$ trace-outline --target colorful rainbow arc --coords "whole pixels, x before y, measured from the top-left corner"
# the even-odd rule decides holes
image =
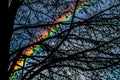
[[[17,70],[8,78],[11,80],[15,80],[17,76],[18,75],[20,75],[18,74],[22,71],[18,69],[20,69],[25,65],[26,65],[29,60],[29,58],[24,59],[26,58],[19,58],[19,59],[16,64],[18,64],[14,66],[14,70]],[[32,46],[26,49],[23,53],[24,54],[27,56],[36,55],[36,53],[39,49],[40,51],[41,46],[40,48],[40,45],[35,45],[33,46]],[[49,32],[49,35],[47,30],[45,30],[41,33],[39,34],[46,37],[41,38],[44,39],[48,37],[53,36],[54,36],[54,34],[61,26],[59,24],[54,27],[51,27],[51,32]],[[62,22],[69,21],[72,17],[73,14],[71,14],[71,11],[68,12],[64,15],[60,17],[62,18],[58,18],[56,21],[57,22]],[[90,1],[86,0],[81,4],[79,5],[76,11],[77,12],[81,10],[84,6],[85,4],[89,4],[89,2]],[[66,19],[66,14],[68,16]],[[74,8],[72,11],[73,13]],[[37,40],[40,41],[40,39]]]

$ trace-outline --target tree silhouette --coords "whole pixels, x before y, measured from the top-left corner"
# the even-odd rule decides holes
[[[9,65],[8,72],[10,80],[101,80],[105,79],[110,80],[108,79],[119,80],[120,78],[120,50],[119,52],[120,44],[120,11],[119,13],[120,7],[120,0],[105,0],[107,1],[101,0],[32,0],[12,0],[9,3],[9,28],[10,32],[9,39],[10,44],[9,53]]]

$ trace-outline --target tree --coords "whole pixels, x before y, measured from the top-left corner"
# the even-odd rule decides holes
[[[9,8],[10,12],[9,17],[10,22],[9,23],[10,33],[11,41],[10,39],[9,60],[9,66],[8,70],[10,78],[12,80],[16,79],[21,80],[59,80],[90,80],[115,79],[119,79],[120,68],[120,55],[119,51],[120,43],[120,14],[119,10],[120,8],[120,0],[106,0],[108,1],[100,0],[95,0],[97,1],[91,0],[33,0],[35,1],[27,0],[12,0]]]

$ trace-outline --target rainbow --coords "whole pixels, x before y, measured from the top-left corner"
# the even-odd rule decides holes
[[[9,78],[11,80],[16,80],[17,77],[21,71],[20,69],[25,65],[26,65],[29,60],[29,58],[24,59],[26,58],[19,58],[19,59],[16,64],[18,64],[14,66],[14,70],[12,71],[16,71],[12,74],[11,75]],[[49,33],[48,30],[43,30],[45,31],[39,32],[39,33],[38,38],[36,40],[32,40],[35,42],[40,41],[42,39],[44,39],[55,35],[55,32],[57,32],[57,30],[61,27],[58,23],[57,25],[53,26],[55,27],[51,26],[50,31]],[[39,49],[40,51],[41,46],[40,48],[40,45],[36,45],[32,46],[23,51],[23,54],[27,56],[36,55],[36,53]],[[57,22],[62,22],[69,21],[72,17],[73,14],[72,14],[74,10],[75,9],[70,9],[68,12],[63,15],[60,15],[62,16],[54,21]],[[79,4],[76,10],[76,12],[80,11],[84,6],[85,4],[89,4],[89,1],[91,0],[84,0],[83,2]],[[40,37],[39,36],[42,35],[42,38]],[[66,17],[67,15],[67,19]]]

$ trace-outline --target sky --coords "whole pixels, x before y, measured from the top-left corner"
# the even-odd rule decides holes
[[[101,5],[101,7],[97,7],[97,9],[93,7],[84,7],[77,10],[79,11],[76,11],[75,15],[79,17],[80,18],[86,19],[97,13],[102,10],[108,7],[109,7],[110,3],[112,6],[111,2],[103,0],[103,5],[102,3],[98,4],[95,5]],[[56,25],[56,27],[54,28],[50,28],[50,31],[52,32],[48,33],[48,30],[42,29],[38,29],[36,32],[36,30],[34,31],[33,29],[34,36],[36,37],[32,38],[29,42],[26,40],[22,42],[23,46],[26,45],[30,44],[34,42],[35,40],[35,42],[39,40],[40,42],[41,38],[38,37],[42,35],[44,40],[46,38],[49,36],[49,37],[51,36],[55,36],[57,32],[63,28],[64,27],[60,27],[60,25]],[[23,54],[29,55],[33,54],[31,55],[37,55],[37,51],[40,51],[41,50],[41,46],[37,45],[35,45],[34,48],[32,47],[29,48],[24,51],[23,50]],[[31,16],[29,20],[31,20],[29,21],[33,23],[32,24],[36,23],[36,21],[40,21],[42,20],[39,20],[44,18],[43,22],[40,23],[44,23],[45,19],[48,18],[48,21],[52,19],[47,17],[49,16],[47,15],[42,14],[38,16],[41,16],[39,17],[40,19],[36,19],[35,15],[34,14],[38,14],[36,13],[32,14],[34,13],[30,14],[29,16]],[[67,21],[71,21],[71,17],[70,14],[71,16],[70,12],[68,13],[67,13],[62,16],[61,17],[56,19],[55,22]],[[23,66],[25,59],[19,59],[23,61],[20,62],[19,60],[17,63],[22,66]],[[90,15],[89,15],[84,12],[84,8],[87,9]],[[19,32],[15,32],[20,34],[23,33],[23,34],[25,37],[26,39],[27,35],[26,35],[21,31]],[[25,11],[29,8],[25,6],[24,6],[22,7],[20,8],[23,8]],[[26,20],[21,20],[20,24],[21,23],[22,23],[26,24]],[[75,18],[75,21],[81,21],[79,20],[83,21],[81,19]],[[15,66],[14,70],[15,69],[18,69],[22,67]],[[21,39],[20,38],[18,42],[20,42],[23,40]],[[43,9],[43,11],[47,12],[46,9]],[[30,13],[30,11],[27,11],[28,15]],[[20,12],[19,16],[21,16],[21,14],[23,12]],[[52,44],[55,45],[54,41],[53,40]],[[17,72],[14,76],[17,74],[21,73],[19,72]],[[20,21],[19,17],[17,22],[16,20],[16,24],[19,20]],[[66,18],[66,16],[63,16],[65,15],[69,16]],[[44,41],[47,43],[50,41]],[[18,46],[18,44],[13,44],[17,46]],[[28,59],[27,59],[26,62],[30,60]],[[54,10],[52,11],[51,12],[51,13],[55,11]],[[71,4],[71,6],[75,6],[73,5]],[[106,38],[103,40],[107,40]],[[14,48],[13,46],[11,49]],[[35,6],[34,10],[36,8]],[[22,14],[23,16],[24,14],[24,13]],[[99,37],[101,36],[99,35],[98,35]],[[15,37],[18,38],[18,37],[19,36]],[[13,43],[15,43],[14,40]],[[70,74],[70,72],[67,73]],[[110,12],[105,12],[108,13]],[[40,17],[43,16],[42,18]],[[37,35],[37,40],[36,38]],[[15,42],[17,43],[17,41]],[[94,3],[94,0],[93,1]],[[59,14],[59,11],[58,12]],[[29,37],[28,38],[29,40]],[[27,44],[26,43],[27,41]]]

